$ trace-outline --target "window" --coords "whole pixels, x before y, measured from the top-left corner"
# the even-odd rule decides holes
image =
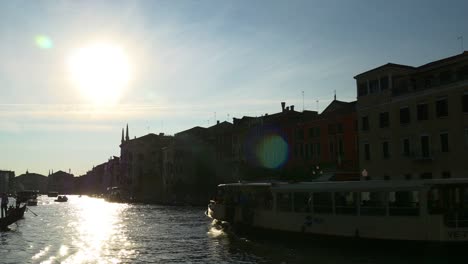
[[[309,136],[312,138],[316,138],[320,136],[320,127],[311,127],[313,128],[309,128]]]
[[[464,80],[468,79],[468,65],[463,65],[465,66],[460,67],[457,72],[457,79],[460,80]]]
[[[336,125],[334,124],[329,124],[328,127],[328,133],[329,135],[333,135],[336,134]]]
[[[427,76],[426,76],[424,80],[425,86],[427,88],[429,88],[434,85],[434,79],[433,75],[429,75]]]
[[[381,90],[385,90],[389,88],[389,80],[388,76],[383,76],[385,77],[381,77],[380,80],[380,86]]]
[[[310,143],[309,146],[309,150],[310,156],[312,159],[315,155],[314,150],[314,143]]]
[[[405,107],[400,109],[400,124],[406,124],[410,123],[410,111],[409,107]]]
[[[378,86],[379,85],[378,80],[372,80],[370,81],[369,82],[369,90],[370,94],[377,93],[379,89]]]
[[[368,116],[364,116],[363,118],[362,116],[362,130],[364,131],[368,131],[369,129],[369,120]]]
[[[296,131],[296,139],[299,140],[303,140],[304,138],[304,129],[302,128],[297,128]]]
[[[403,156],[407,156],[406,157],[410,156],[410,142],[408,138],[404,138],[406,139],[403,139],[402,146],[403,144],[402,148],[403,150],[402,152]]]
[[[382,112],[384,113],[380,113],[379,118],[379,124],[380,128],[384,128],[389,127],[390,120],[389,117],[389,112]]]
[[[417,107],[417,120],[419,121],[428,120],[428,104],[424,104],[426,103],[422,104],[418,104]]]
[[[440,82],[440,84],[446,84],[450,82],[451,80],[451,72],[449,71],[443,71],[445,72],[441,72],[439,76]]]
[[[330,157],[333,158],[334,158],[335,151],[333,141],[330,141],[329,144]]]
[[[370,159],[370,145],[367,143],[365,143],[364,146],[364,157],[365,155],[364,159],[369,161]]]
[[[440,136],[440,140],[441,152],[449,152],[449,144],[448,133],[441,133]]]
[[[357,207],[356,200],[357,194],[353,192],[336,192],[335,195],[335,210],[336,214],[348,214],[355,215],[357,212]]]
[[[362,192],[361,195],[361,207],[360,214],[363,215],[384,215],[386,214],[386,210],[385,193],[383,192]]]
[[[321,151],[321,147],[320,143],[316,143],[316,153],[317,159],[320,159]]]
[[[465,94],[463,94],[462,99],[462,110],[464,113],[468,113],[468,92],[465,92]]]
[[[424,135],[420,137],[421,143],[421,156],[424,158],[429,158],[430,156],[429,140],[429,136],[425,135]]]
[[[386,159],[388,159],[390,157],[389,148],[389,143],[386,141],[382,143],[383,158]]]
[[[309,203],[310,199],[309,193],[303,192],[298,192],[293,194],[294,196],[294,211],[297,212],[310,212],[310,207]]]
[[[363,82],[358,84],[358,96],[364,96],[368,94],[367,83],[368,82]]]
[[[419,215],[419,191],[395,191],[393,192],[389,192],[389,215],[402,216],[415,216]]]
[[[337,125],[337,133],[342,134],[343,132],[343,124],[339,123]]]
[[[442,178],[451,178],[451,174],[450,171],[443,171],[442,174]]]
[[[342,139],[338,139],[338,151],[341,157],[343,157],[344,153],[343,139],[342,141]]]
[[[332,193],[326,192],[322,192],[324,193],[313,193],[313,209],[315,213],[332,213],[333,211]]]
[[[441,98],[436,101],[436,116],[439,117],[444,117],[448,116],[448,99],[446,98]]]
[[[287,212],[292,210],[292,206],[291,195],[290,193],[277,193],[277,210],[279,211],[283,211]]]

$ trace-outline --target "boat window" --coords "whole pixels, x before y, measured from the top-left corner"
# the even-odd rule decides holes
[[[363,215],[386,215],[386,200],[385,202],[386,193],[384,192],[361,192],[361,203],[360,214]]]
[[[444,213],[444,222],[446,226],[451,227],[468,227],[468,186],[464,185],[442,185],[437,188],[439,192],[439,200],[438,207],[439,211],[435,211],[438,213]],[[428,198],[429,199],[433,198],[430,195]]]
[[[310,197],[309,193],[305,192],[298,192],[294,193],[294,208],[295,212],[310,212],[310,210],[309,201]]]
[[[440,189],[437,187],[433,187],[428,193],[428,198],[427,196],[428,202],[428,213],[431,214],[439,214],[443,213],[443,206],[442,202]]]
[[[332,213],[333,211],[332,193],[328,192],[324,192],[320,193],[313,193],[313,209],[315,213]]]
[[[259,208],[268,209],[266,210],[271,210],[273,206],[273,196],[271,192],[272,191],[265,191],[261,193],[259,193],[259,199],[258,204]]]
[[[389,193],[389,214],[395,216],[415,216],[419,215],[419,191],[393,191]]]
[[[277,193],[277,210],[287,212],[292,210],[292,204],[291,193]]]
[[[335,195],[335,210],[336,214],[350,214],[355,215],[357,212],[356,196],[357,196],[355,192],[336,192]]]

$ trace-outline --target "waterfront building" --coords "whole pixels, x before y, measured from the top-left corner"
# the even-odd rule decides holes
[[[291,154],[286,166],[292,173],[300,175],[303,180],[307,180],[316,179],[321,177],[332,180],[359,180],[359,166],[357,142],[358,135],[356,127],[357,126],[356,113],[356,102],[347,102],[339,101],[335,99],[319,114],[308,114],[305,110],[298,120],[290,124],[288,131],[288,137],[291,150]]]
[[[74,175],[70,173],[69,173],[59,170],[59,171],[52,173],[48,176],[47,185],[47,191],[50,192],[57,192],[61,194],[67,194],[74,193],[75,191],[75,184]]]
[[[15,172],[13,171],[0,170],[0,193],[13,191],[14,187],[14,182],[13,180],[15,176]]]
[[[47,177],[43,175],[26,171],[26,173],[18,176],[14,178],[15,185],[16,187],[16,191],[31,190],[37,190],[42,194],[46,194],[48,189],[48,177]]]
[[[357,87],[357,109],[359,133],[360,159],[360,168],[369,179],[417,179],[463,177],[468,177],[468,164],[465,157],[468,152],[468,51],[461,54],[432,62],[418,67],[388,63],[355,76]]]
[[[316,116],[317,113],[313,111],[305,111],[301,112],[295,111],[294,106],[286,106],[286,102],[281,102],[282,111],[274,114],[266,114],[259,117],[251,117],[245,116],[239,119],[234,117],[233,121],[232,144],[233,158],[232,169],[233,179],[240,180],[277,179],[285,176],[291,167],[285,166],[289,162],[291,147],[291,142],[289,132],[289,128],[306,116],[311,117]]]
[[[157,202],[163,200],[162,159],[162,149],[167,146],[173,141],[173,137],[165,135],[161,133],[158,135],[151,133],[138,138],[130,139],[127,125],[125,139],[123,133],[120,147],[121,151],[120,162],[121,177],[120,181],[128,186],[134,197],[138,201],[152,201]]]

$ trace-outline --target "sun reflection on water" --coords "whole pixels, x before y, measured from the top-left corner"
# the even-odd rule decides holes
[[[59,240],[52,244],[43,246],[31,259],[35,264],[37,262],[46,264],[49,263],[119,263],[128,256],[135,253],[131,248],[132,244],[128,239],[125,233],[125,226],[123,214],[130,205],[109,203],[101,199],[86,197],[73,197],[66,203],[56,203],[50,205],[61,208],[54,218],[60,222],[53,227],[58,230],[62,236]]]

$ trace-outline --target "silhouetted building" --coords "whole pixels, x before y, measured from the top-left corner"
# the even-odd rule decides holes
[[[73,193],[75,192],[74,183],[75,185],[74,175],[60,170],[56,172],[49,175],[48,178],[48,192],[58,192],[61,194],[68,194]]]
[[[288,171],[300,176],[305,180],[310,180],[322,177],[334,180],[359,180],[359,165],[357,144],[358,136],[356,126],[357,124],[355,102],[343,102],[335,99],[318,115],[303,115],[300,120],[292,123],[288,135],[290,140],[291,154],[287,164]]]
[[[47,193],[48,187],[48,177],[45,176],[40,174],[34,173],[30,173],[27,171],[26,173],[18,176],[14,178],[16,189],[16,191],[29,190],[37,190],[41,193],[43,194]]]
[[[162,157],[162,149],[170,144],[173,140],[173,136],[166,136],[162,133],[158,135],[154,134],[150,134],[129,140],[128,125],[124,141],[123,137],[120,145],[121,151],[120,163],[121,169],[121,181],[127,185],[133,195],[135,200],[144,201],[163,201]]]
[[[13,171],[8,171],[0,170],[0,193],[5,192],[9,192],[13,191],[14,187],[13,184],[14,186],[13,180],[15,176],[15,172]]]

